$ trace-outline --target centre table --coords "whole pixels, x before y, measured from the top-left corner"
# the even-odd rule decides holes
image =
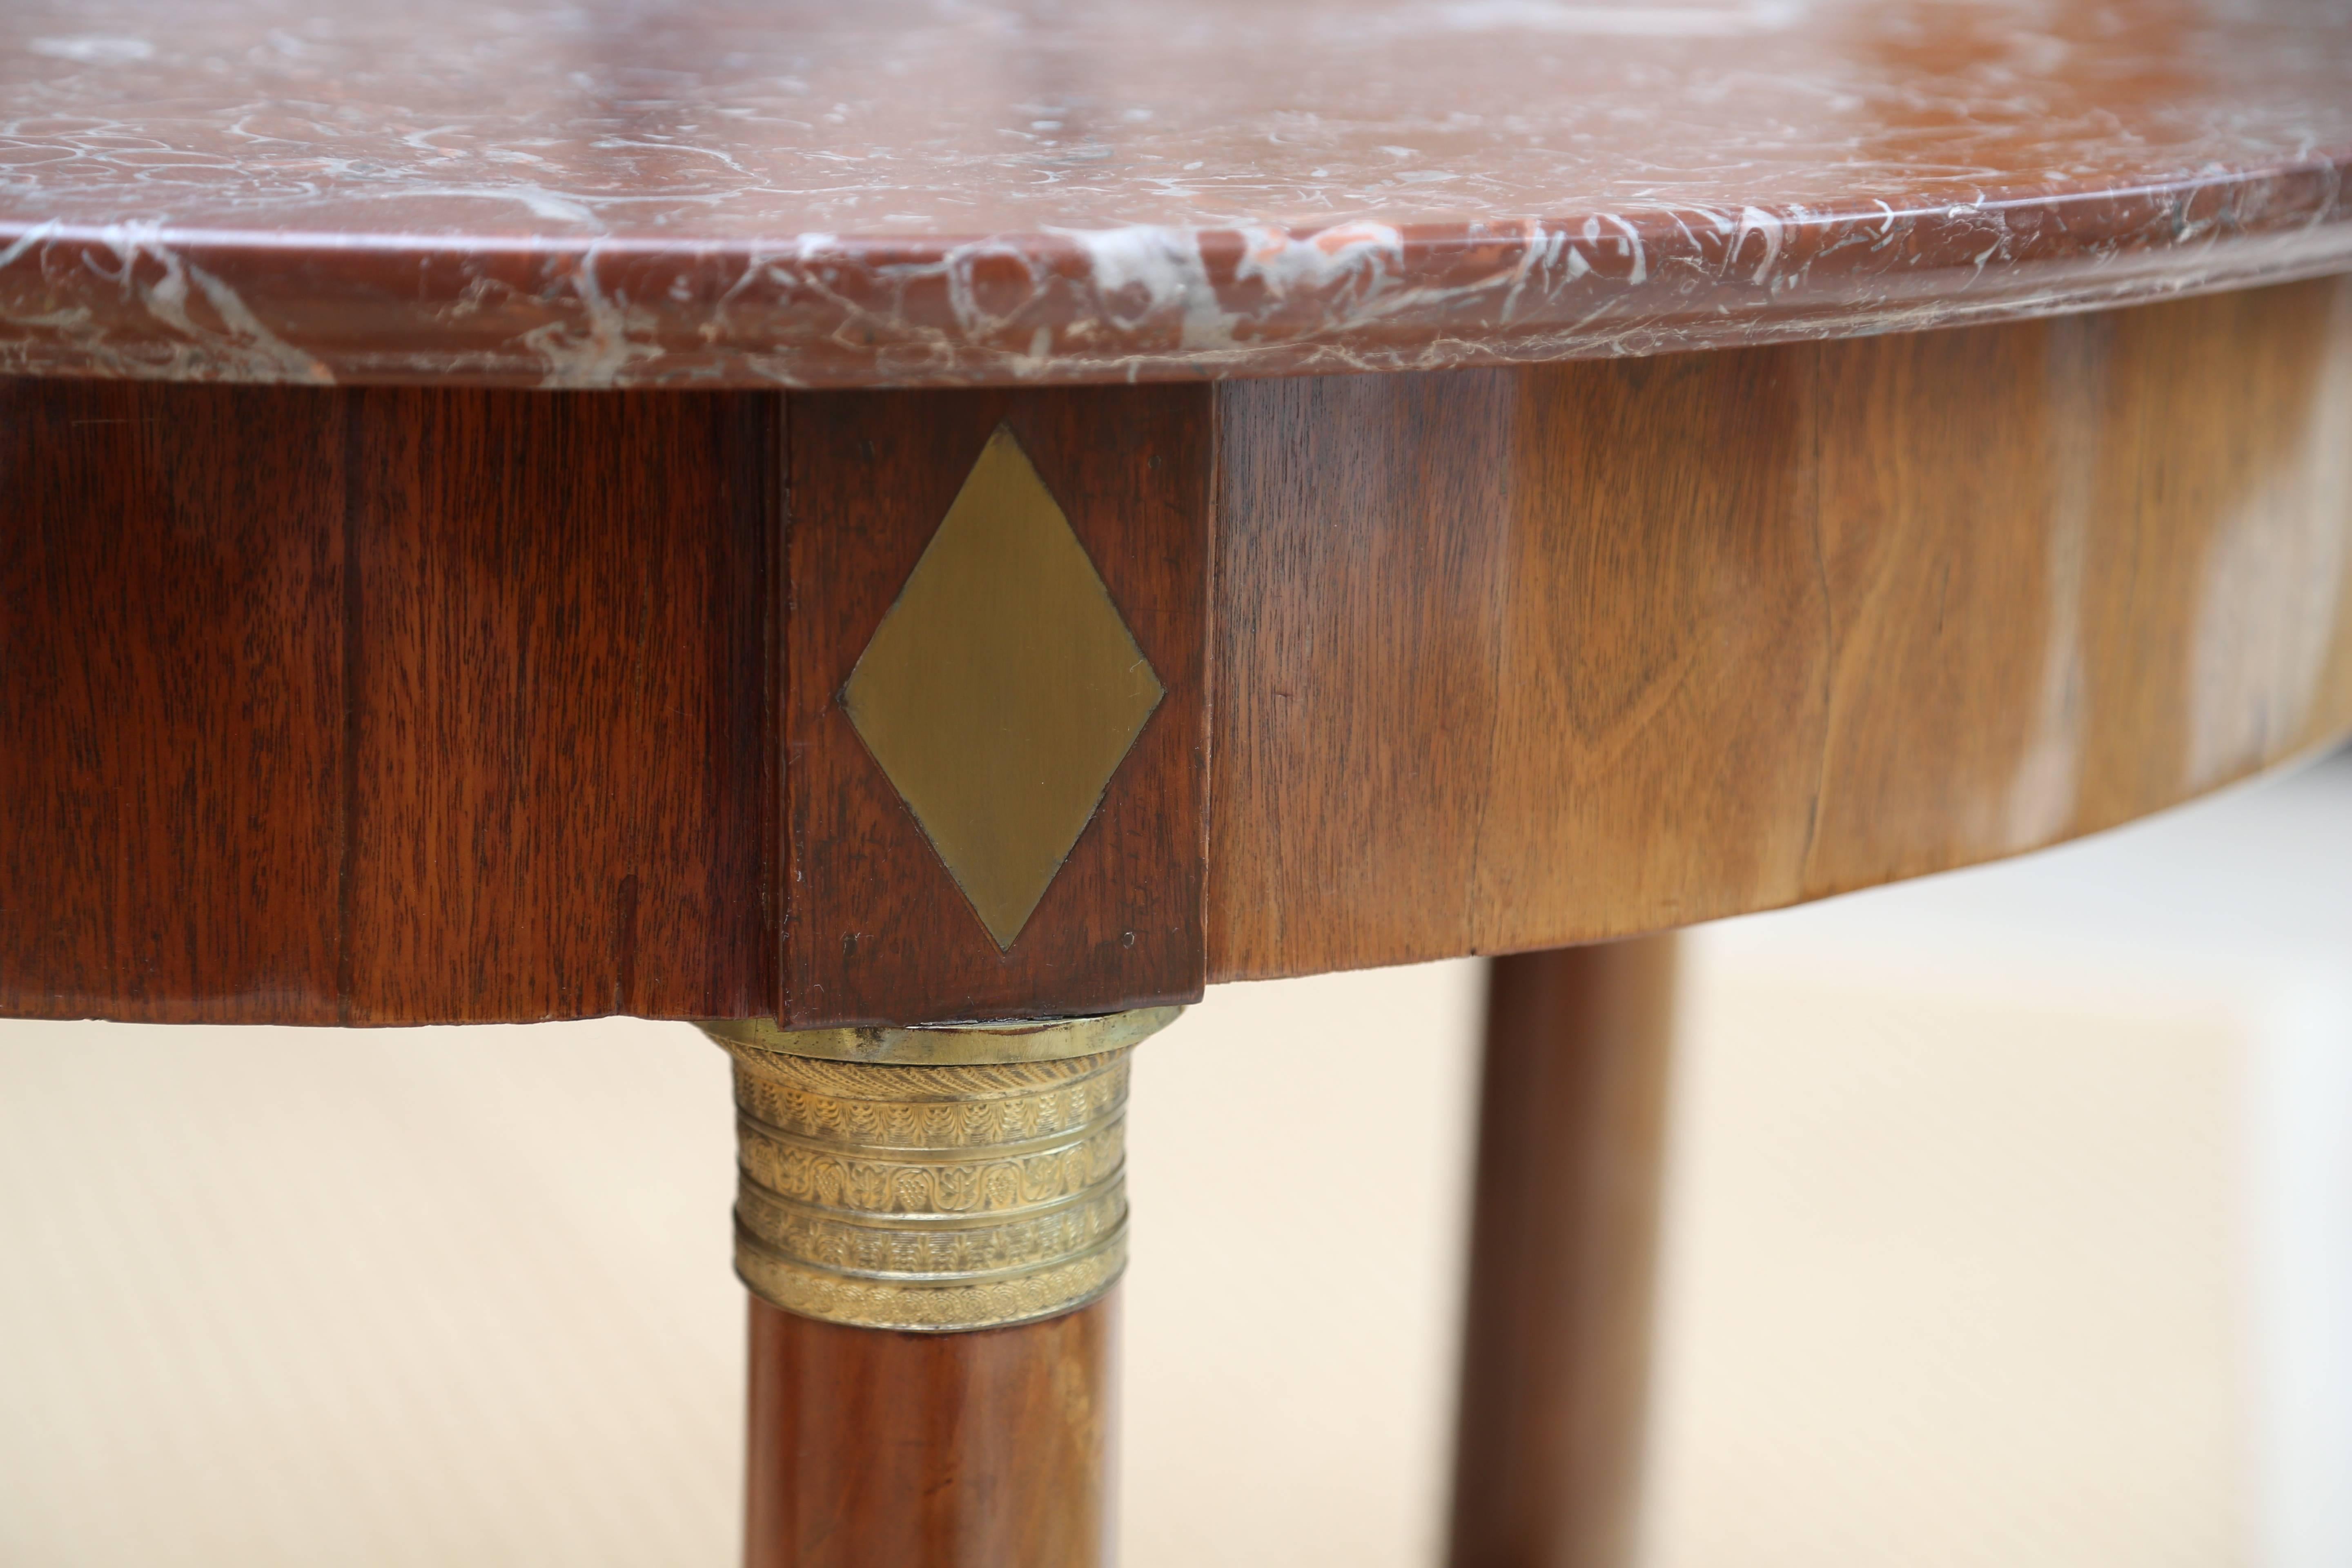
[[[1088,1568],[1108,1558],[1115,1285],[1129,1246],[1121,1131],[1130,1053],[1211,984],[1493,953],[1451,1552],[1456,1568],[1620,1568],[1632,1562],[1676,927],[2016,854],[2152,813],[2335,741],[2352,721],[2352,10],[2335,0],[1787,0],[743,4],[26,0],[0,14],[0,1015],[187,1024],[462,1025],[626,1015],[698,1021],[734,1058],[740,1134],[736,1267],[752,1293],[747,1555],[752,1565]],[[1307,1254],[1324,1215],[1414,1183],[1367,1126],[1351,1165],[1265,1184]],[[1277,1325],[1349,1310],[1241,1273],[1217,1282]],[[1202,1163],[1262,1159],[1203,1125]]]

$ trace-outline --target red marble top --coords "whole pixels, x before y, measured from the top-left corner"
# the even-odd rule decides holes
[[[2343,0],[1708,0],[1702,4],[1576,4],[1562,0],[1201,0],[669,4],[498,5],[491,0],[26,0],[0,14],[0,372],[232,380],[457,381],[556,385],[926,384],[1388,369],[1675,350],[2012,317],[2352,268],[2352,5]]]

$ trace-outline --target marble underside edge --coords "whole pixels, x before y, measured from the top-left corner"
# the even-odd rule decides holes
[[[935,385],[1090,382],[1418,369],[1663,353],[2011,320],[2352,269],[2352,206],[2342,158],[2116,194],[2028,195],[1964,205],[1877,202],[1852,210],[1668,208],[1504,224],[1060,230],[930,242],[803,235],[773,245],[296,237],[43,223],[0,230],[0,374],[252,383],[457,383],[557,388]]]

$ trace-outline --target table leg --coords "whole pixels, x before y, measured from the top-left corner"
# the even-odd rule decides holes
[[[1061,1316],[1009,1328],[929,1335],[844,1326],[787,1313],[755,1297],[751,1300],[749,1459],[746,1568],[1090,1568],[1111,1561],[1108,1444],[1113,1426],[1115,1300],[1106,1298]]]
[[[752,1291],[746,1561],[751,1568],[1091,1568],[1109,1561],[1115,1310],[1109,1293],[1125,1263],[1124,1121],[1131,1049],[1180,1011],[1169,1007],[1028,1024],[793,1031],[746,1019],[704,1025],[734,1058],[739,1142],[736,1269]]]
[[[1453,1568],[1629,1568],[1636,1549],[1675,957],[1674,938],[1663,936],[1499,958],[1491,972],[1451,1538]]]

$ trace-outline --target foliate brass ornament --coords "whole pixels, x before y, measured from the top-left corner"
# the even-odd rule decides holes
[[[1119,1041],[1090,1054],[982,1063],[899,1065],[793,1054],[793,1032],[727,1022],[703,1026],[734,1058],[740,1156],[736,1258],[738,1272],[753,1292],[785,1310],[845,1324],[916,1331],[956,1331],[1007,1325],[1058,1314],[1092,1300],[1125,1267],[1124,1118],[1131,1044],[1170,1020],[1179,1009],[1160,1007],[1110,1017],[1001,1027],[1001,1037],[1058,1039],[1066,1045]]]
[[[998,426],[840,693],[846,717],[910,811],[999,949],[1009,951],[1094,813],[1109,781],[1165,692],[1064,513],[1008,427]]]

